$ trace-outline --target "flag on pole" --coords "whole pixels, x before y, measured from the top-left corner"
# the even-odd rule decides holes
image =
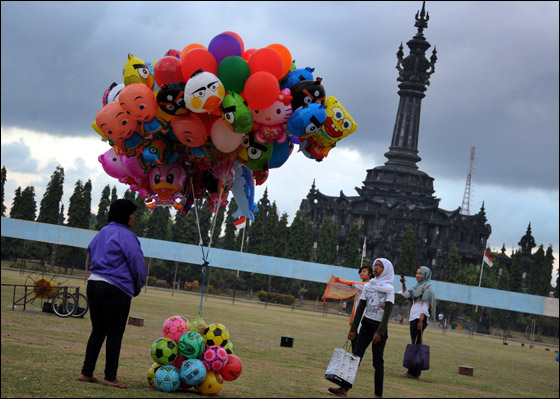
[[[489,267],[492,267],[493,265],[493,263],[491,259],[489,254],[488,254],[486,250],[484,254],[483,262],[488,264]]]
[[[246,217],[244,216],[242,217],[236,221],[233,222],[234,226],[238,229],[241,229],[246,227]]]
[[[366,257],[366,243],[367,239],[365,236],[362,250],[362,257]]]

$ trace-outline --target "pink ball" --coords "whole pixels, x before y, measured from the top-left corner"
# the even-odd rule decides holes
[[[163,336],[171,339],[177,343],[182,335],[188,331],[188,321],[181,316],[172,316],[166,320],[163,324],[162,328]]]
[[[214,345],[209,347],[204,351],[202,356],[202,360],[208,371],[212,371],[216,372],[221,370],[227,365],[228,355],[225,349],[218,345]]]

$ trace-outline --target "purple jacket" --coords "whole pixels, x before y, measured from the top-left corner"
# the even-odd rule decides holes
[[[137,296],[146,282],[147,272],[144,261],[144,256],[138,239],[134,233],[130,231],[128,227],[122,224],[114,222],[110,222],[107,226],[103,227],[94,238],[88,247],[91,264],[89,269],[93,273],[108,280],[118,288],[131,297]]]

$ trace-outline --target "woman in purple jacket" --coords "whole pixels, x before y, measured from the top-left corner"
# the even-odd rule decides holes
[[[121,344],[128,318],[132,298],[138,295],[146,282],[147,273],[144,261],[144,256],[138,238],[128,229],[134,226],[137,206],[129,200],[119,199],[111,204],[108,217],[109,224],[101,229],[88,246],[91,274],[88,280],[87,291],[92,327],[92,331],[87,344],[85,359],[81,373],[77,380],[87,382],[99,382],[93,375],[100,350],[106,337],[106,359],[104,385],[122,388],[128,387],[117,379],[117,373]]]

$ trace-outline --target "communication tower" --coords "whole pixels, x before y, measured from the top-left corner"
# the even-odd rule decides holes
[[[475,147],[471,147],[470,161],[463,199],[460,213],[464,215],[470,215],[470,201],[471,193],[472,173],[474,161],[475,151]]]

